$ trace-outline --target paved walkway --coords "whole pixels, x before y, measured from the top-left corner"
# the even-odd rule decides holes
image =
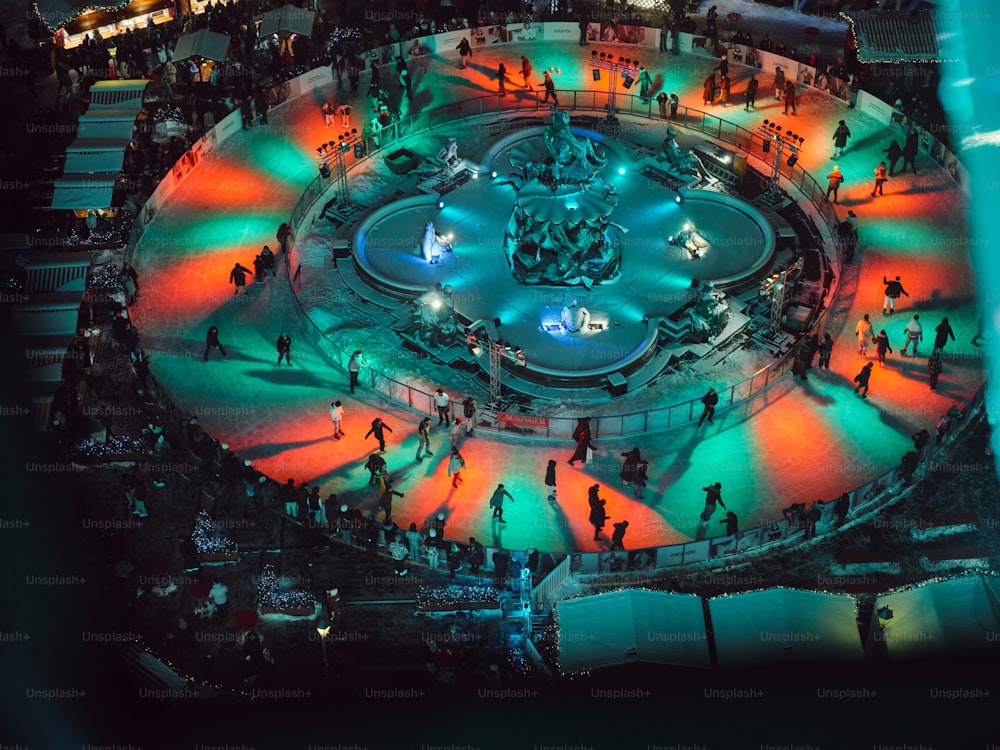
[[[787,504],[834,497],[898,463],[916,429],[930,428],[951,403],[971,396],[983,379],[984,362],[970,342],[976,326],[972,274],[963,242],[966,200],[947,173],[926,157],[917,157],[918,175],[896,175],[881,197],[871,198],[871,173],[892,138],[901,137],[816,91],[803,94],[796,118],[784,118],[808,139],[800,163],[820,181],[832,167],[832,134],[838,119],[847,118],[853,134],[847,154],[838,162],[848,179],[840,192],[841,206],[858,212],[863,247],[856,266],[846,270],[830,330],[835,338],[832,369],[801,384],[787,376],[749,404],[719,412],[714,425],[646,435],[636,441],[600,440],[592,465],[567,467],[571,446],[477,433],[462,450],[469,465],[462,488],[453,490],[446,474],[445,428],[434,431],[434,458],[415,463],[417,417],[360,390],[355,399],[345,392],[346,375],[307,345],[283,276],[252,288],[250,298],[234,298],[226,280],[235,261],[247,266],[264,243],[274,245],[274,233],[315,173],[315,145],[329,138],[314,98],[306,96],[270,112],[272,126],[238,134],[198,165],[144,234],[134,259],[143,283],[143,297],[133,312],[157,376],[182,408],[197,415],[206,429],[271,477],[311,482],[370,512],[377,505],[362,464],[377,444],[361,437],[378,414],[393,428],[386,457],[403,498],[395,498],[394,519],[402,526],[446,513],[450,538],[475,536],[487,544],[558,551],[607,549],[608,535],[596,543],[588,519],[587,486],[600,482],[611,522],[628,518],[627,548],[680,542],[696,537],[706,484],[721,480],[724,500],[745,529],[777,517]],[[549,42],[477,49],[470,70],[458,71],[456,60],[434,58],[423,75],[416,77],[413,107],[425,107],[493,92],[492,73],[502,57],[511,71],[521,53],[529,56],[536,71],[555,67],[557,88],[583,88],[589,85],[588,52],[574,45]],[[926,326],[922,355],[929,353],[935,325],[947,314],[959,340],[949,343],[938,392],[928,391],[925,358],[900,358],[903,327],[916,311]],[[868,401],[853,396],[851,380],[863,363],[856,353],[854,325],[862,313],[870,313],[877,329],[885,326],[895,351],[882,369],[876,365]],[[678,91],[683,104],[700,108],[701,84],[715,61],[696,55],[673,58],[649,52],[648,65],[657,72],[656,86]],[[640,501],[621,488],[619,454],[636,444],[650,460],[650,484]],[[731,106],[718,116],[748,127],[781,112],[764,78],[755,113]],[[883,277],[900,275],[909,295],[892,318],[881,316]],[[505,508],[506,526],[491,521],[487,498],[502,481],[516,500]],[[347,438],[334,442],[326,407],[333,396],[345,400]],[[548,458],[558,460],[559,505],[547,503],[543,476]],[[292,367],[276,367],[275,340],[285,330],[296,343]],[[202,362],[206,328],[217,324],[227,356],[214,351]],[[331,326],[365,325],[344,314],[340,300],[331,299]],[[739,102],[748,71],[734,65],[734,99]],[[384,356],[410,356],[389,339]],[[707,527],[708,536],[721,533],[721,510]]]

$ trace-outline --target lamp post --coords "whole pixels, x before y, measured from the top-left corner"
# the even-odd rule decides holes
[[[321,641],[324,670],[324,677],[328,677],[328,662],[326,642],[331,630],[331,626],[325,618],[321,618],[317,623],[316,629]]]

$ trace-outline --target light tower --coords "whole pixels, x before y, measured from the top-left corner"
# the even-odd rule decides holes
[[[770,207],[774,207],[783,202],[780,187],[780,176],[782,163],[785,153],[788,152],[787,165],[790,167],[794,166],[803,147],[805,138],[779,125],[775,122],[765,119],[758,129],[758,133],[763,137],[763,152],[771,155],[771,170],[768,189],[759,201]]]
[[[616,102],[618,79],[619,74],[622,74],[624,87],[628,89],[634,81],[639,67],[639,61],[630,58],[620,57],[615,58],[612,53],[599,52],[592,49],[590,64],[594,71],[594,81],[600,81],[600,70],[609,70],[608,81],[608,114],[604,121],[603,126],[599,125],[598,129],[613,134],[619,132],[621,127],[616,116]]]

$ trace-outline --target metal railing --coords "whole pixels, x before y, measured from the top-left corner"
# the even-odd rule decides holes
[[[358,157],[353,150],[344,153],[345,167],[349,170],[361,161],[400,146],[403,140],[456,121],[525,112],[546,113],[550,107],[537,96],[523,99],[492,95],[455,102],[409,116],[387,126],[376,136],[367,135],[363,138],[364,156]],[[766,162],[771,157],[763,151],[763,138],[758,134],[706,112],[688,107],[679,107],[675,119],[667,121],[660,118],[657,104],[642,102],[638,96],[618,94],[617,114],[678,125],[731,145]],[[595,437],[628,436],[687,424],[697,418],[701,402],[699,397],[675,404],[627,414],[593,417],[592,425]],[[396,380],[378,371],[375,356],[364,383],[381,396],[424,413],[434,414],[432,393]],[[720,408],[736,405],[758,394],[785,374],[791,367],[791,352],[731,386],[717,389]],[[825,191],[802,167],[782,164],[782,176],[800,190],[813,205],[834,237],[839,220],[832,204],[826,200]],[[318,175],[308,186],[293,209],[290,224],[294,239],[303,221],[333,182]],[[606,113],[608,97],[605,92],[559,91],[564,110]],[[351,355],[329,340],[312,322],[297,296],[293,295],[308,324],[310,337],[327,357],[344,368]],[[544,427],[515,429],[518,433],[548,438],[570,438],[577,419],[548,417]],[[822,331],[832,306],[829,300],[812,329]],[[478,424],[476,429],[510,430],[499,422]],[[503,126],[501,122],[484,125],[484,131]],[[841,249],[837,243],[833,243],[839,262]]]

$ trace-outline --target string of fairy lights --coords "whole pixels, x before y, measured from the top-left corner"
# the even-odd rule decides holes
[[[316,598],[309,592],[299,589],[282,589],[274,564],[269,563],[265,565],[258,584],[257,600],[258,608],[262,610],[275,610],[281,612],[295,612],[315,608]]]
[[[191,538],[198,553],[203,555],[214,554],[232,554],[238,549],[235,541],[226,535],[220,526],[204,508],[196,516],[194,528]]]

